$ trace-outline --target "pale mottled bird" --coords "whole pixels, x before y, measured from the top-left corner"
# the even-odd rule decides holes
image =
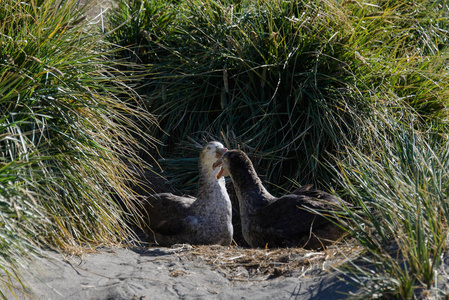
[[[204,146],[199,157],[199,182],[197,198],[187,196],[179,196],[169,193],[154,194],[144,197],[142,204],[147,215],[145,219],[149,220],[146,230],[147,235],[159,245],[166,246],[183,243],[194,244],[209,244],[230,245],[233,236],[232,215],[232,209],[230,199],[226,190],[224,177],[217,180],[216,176],[219,170],[213,167],[214,162],[224,154],[227,150],[220,142],[210,142]]]

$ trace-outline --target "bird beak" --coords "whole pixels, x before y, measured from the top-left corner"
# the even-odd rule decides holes
[[[216,177],[216,179],[219,179],[224,176],[229,176],[225,169],[221,168],[217,174]],[[223,160],[221,159],[223,158],[219,158],[213,165],[213,169],[214,169],[221,166],[222,167]]]
[[[222,165],[222,159],[221,158],[217,160],[213,165],[213,167],[214,169]]]
[[[216,177],[216,179],[220,179],[223,175],[225,171],[222,167],[217,174]]]
[[[226,148],[217,148],[216,151],[216,158],[218,158],[218,159],[222,157],[223,154],[227,151],[229,150]]]

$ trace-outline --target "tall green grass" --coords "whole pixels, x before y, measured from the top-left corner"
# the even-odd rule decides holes
[[[447,14],[444,2],[416,1],[412,3],[397,1],[373,1],[369,3],[329,1],[211,1],[189,0],[185,1],[123,0],[111,16],[111,28],[119,27],[109,37],[111,41],[131,48],[120,53],[120,57],[141,62],[147,68],[139,89],[152,112],[160,116],[162,130],[154,134],[168,146],[160,149],[165,158],[192,157],[194,153],[181,150],[187,137],[200,142],[210,136],[226,141],[228,147],[240,147],[251,155],[266,175],[266,180],[278,186],[290,188],[286,176],[302,183],[328,181],[336,176],[318,162],[333,158],[328,154],[342,151],[342,142],[369,149],[371,128],[365,125],[373,113],[372,104],[392,108],[392,114],[401,114],[401,107],[412,107],[415,114],[427,122],[446,118],[447,80],[446,64],[447,52]],[[190,175],[177,175],[181,182],[190,180]],[[166,159],[166,168],[169,173],[173,165]],[[190,174],[191,169],[186,168],[184,174]]]
[[[0,5],[0,135],[0,267],[8,276],[1,276],[7,289],[13,277],[20,280],[21,261],[44,247],[76,252],[85,247],[106,244],[120,244],[129,242],[133,234],[127,224],[134,221],[123,212],[117,201],[124,203],[132,212],[134,195],[125,182],[134,180],[132,172],[128,170],[128,162],[148,166],[136,153],[147,150],[136,139],[145,140],[147,145],[153,145],[155,140],[145,134],[144,128],[154,126],[155,120],[153,116],[140,108],[140,100],[129,86],[123,75],[117,68],[117,62],[107,60],[109,45],[104,42],[98,31],[84,20],[85,7],[80,7],[78,1],[38,0],[23,1],[5,0]],[[3,289],[1,296],[6,297]]]
[[[366,251],[360,260],[346,270],[353,282],[364,291],[363,297],[386,296],[402,299],[420,298],[425,296],[442,297],[447,291],[438,290],[438,273],[443,254],[447,251],[447,238],[449,231],[449,202],[448,198],[449,184],[449,143],[433,132],[419,132],[411,126],[397,125],[393,119],[387,119],[395,130],[394,139],[389,139],[387,134],[381,131],[373,133],[379,149],[374,155],[368,156],[355,149],[348,150],[351,161],[341,162],[338,166],[340,176],[339,185],[343,186],[343,195],[359,206],[360,210],[347,209],[347,218],[340,218],[345,229],[363,246]]]

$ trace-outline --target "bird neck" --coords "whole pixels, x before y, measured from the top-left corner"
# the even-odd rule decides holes
[[[263,185],[261,181],[253,167],[252,166],[249,168],[240,170],[240,172],[231,175],[232,180],[241,206],[248,207],[256,207],[265,206],[270,200],[274,198],[266,189]]]
[[[216,176],[219,170],[217,169],[213,170],[212,167],[210,168],[204,166],[200,166],[199,182],[198,187],[198,200],[196,201],[200,201],[203,199],[207,199],[209,195],[213,194],[216,196],[223,194],[227,194],[224,178],[216,179]]]

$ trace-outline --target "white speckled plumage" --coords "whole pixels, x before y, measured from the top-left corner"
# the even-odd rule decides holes
[[[197,244],[210,244],[231,245],[233,233],[231,201],[226,190],[224,178],[217,179],[218,168],[213,167],[214,163],[226,150],[222,144],[217,142],[210,142],[202,149],[199,159],[199,176],[198,193],[197,198],[177,196],[169,193],[158,194],[145,197],[143,204],[146,212],[148,213],[149,223],[147,230],[147,235],[160,245],[165,246],[182,243]]]

